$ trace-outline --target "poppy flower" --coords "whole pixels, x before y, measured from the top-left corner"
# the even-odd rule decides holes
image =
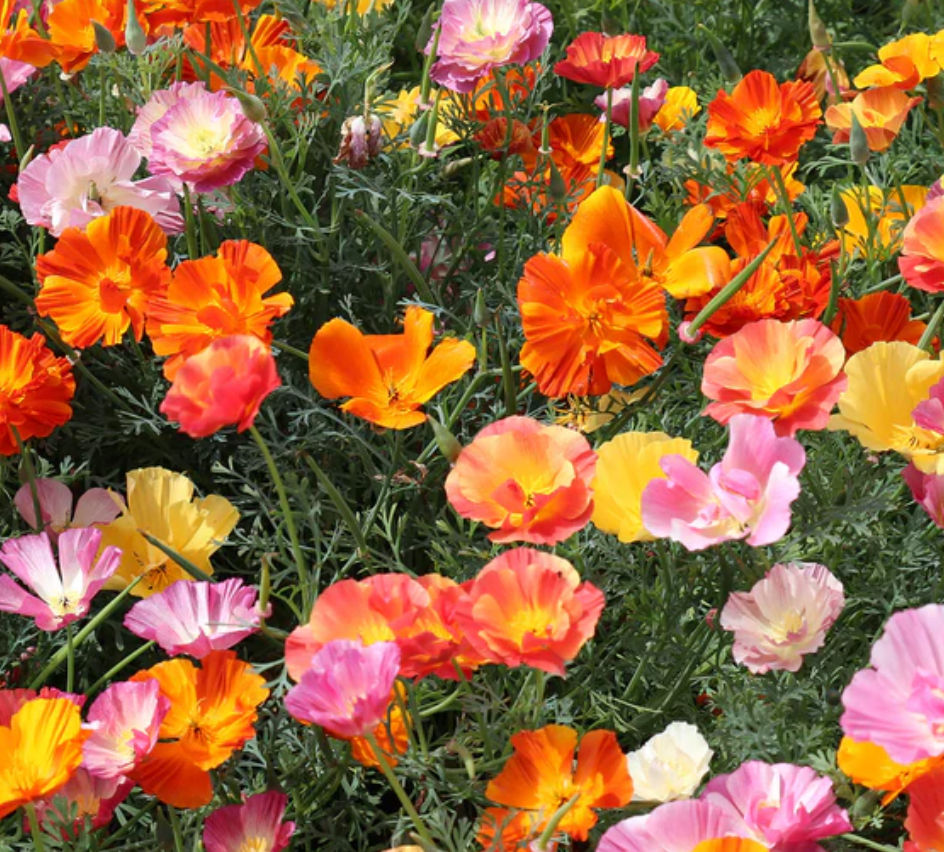
[[[223,806],[213,811],[204,821],[203,844],[207,852],[279,852],[287,847],[296,827],[295,822],[283,821],[289,797],[281,792],[271,791],[250,796],[240,804]]]
[[[913,319],[911,303],[904,295],[883,291],[868,294],[856,300],[845,298],[838,299],[838,310],[831,326],[832,330],[839,335],[848,357],[853,355],[880,341],[903,341],[917,346],[927,327],[924,322]]]
[[[942,70],[941,61],[942,57],[935,45],[936,39],[925,33],[916,32],[882,46],[878,52],[879,63],[868,67],[855,77],[853,82],[856,88],[865,89],[872,87],[893,87],[903,90],[913,89],[922,81],[937,74]]]
[[[907,224],[930,200],[926,186],[903,185],[890,191],[874,186],[869,186],[866,191],[860,187],[853,187],[842,191],[841,196],[850,220],[840,231],[839,236],[849,254],[856,249],[870,259],[889,260],[901,251],[903,234]]]
[[[497,531],[488,534],[490,540],[503,543],[520,541],[537,544],[556,545],[587,525],[593,510],[592,493],[589,486],[595,469],[596,457],[587,440],[578,433],[560,426],[546,426],[528,417],[510,417],[495,422],[481,431],[460,453],[446,481],[446,493],[450,503],[461,516],[481,522]]]
[[[632,254],[634,225],[629,206],[618,189],[602,186],[582,204],[563,236],[561,255],[539,254],[527,261],[517,292],[525,340],[520,356],[522,366],[534,376],[540,392],[551,397],[607,393],[614,383],[630,385],[661,367],[662,359],[654,347],[665,339],[667,320],[664,294],[660,285],[640,275]]]
[[[60,481],[44,478],[36,478],[32,488],[29,482],[19,488],[14,497],[14,504],[24,521],[35,530],[46,532],[54,544],[60,535],[65,529],[107,525],[120,514],[122,501],[106,489],[94,488],[86,490],[76,502],[73,510],[73,490]],[[35,488],[40,507],[41,523],[37,522],[33,500],[33,488]]]
[[[145,531],[209,575],[214,572],[209,558],[224,542],[239,520],[239,514],[229,501],[216,495],[194,500],[194,484],[186,476],[158,467],[132,470],[126,474],[127,505],[121,516],[102,530],[103,545],[116,545],[122,552],[121,564],[105,586],[110,589],[122,589],[143,575],[131,593],[137,597],[146,597],[181,579],[192,580],[190,574],[158,548],[149,543],[140,532]]]
[[[847,383],[842,371],[846,353],[838,337],[824,325],[813,319],[785,322],[770,319],[751,323],[716,344],[705,362],[701,390],[711,402],[703,413],[724,424],[736,413],[758,414],[772,420],[777,434],[792,436],[800,429],[818,430],[825,428],[831,411]]]
[[[92,57],[99,52],[98,42],[92,22],[97,22],[109,32],[117,47],[124,47],[128,5],[120,0],[63,0],[53,5],[46,21],[50,42],[58,48],[57,60],[66,74],[74,74],[86,68]],[[147,22],[139,11],[137,20],[147,32]]]
[[[924,473],[911,463],[902,471],[902,475],[911,492],[914,499],[927,513],[933,522],[939,527],[944,529],[944,473]]]
[[[430,352],[433,336],[434,314],[413,304],[407,309],[403,335],[365,335],[358,329],[342,319],[331,320],[316,333],[309,352],[309,377],[316,390],[329,400],[344,396],[353,397],[340,408],[384,428],[405,429],[425,422],[426,416],[419,408],[447,385],[457,380],[469,370],[475,359],[475,348],[469,342],[452,339],[443,340]]]
[[[59,56],[60,48],[29,25],[31,10],[11,0],[0,3],[0,68],[2,68],[8,93],[14,91],[11,87],[27,69],[45,68]],[[33,72],[28,71],[27,79]]]
[[[653,118],[653,123],[659,127],[664,133],[668,133],[682,130],[694,116],[701,111],[696,92],[691,88],[684,86],[675,86],[669,88],[665,96],[665,101]]]
[[[10,456],[19,452],[18,445],[13,429],[17,431],[20,441],[26,441],[34,437],[46,437],[72,417],[71,401],[75,390],[75,382],[68,359],[55,357],[39,333],[27,338],[0,324],[0,455]]]
[[[164,293],[170,280],[170,270],[167,266],[167,236],[148,212],[132,207],[120,207],[93,220],[83,229],[69,227],[62,233],[54,249],[36,258],[36,270],[41,288],[35,301],[38,314],[54,319],[63,339],[73,347],[85,348],[100,342],[106,346],[119,344],[130,326],[136,340],[140,340],[144,330],[144,317],[149,299]]]
[[[746,75],[729,94],[722,90],[708,106],[709,115],[705,145],[718,150],[729,160],[746,158],[765,165],[782,165],[796,160],[801,146],[814,137],[821,119],[822,111],[812,85],[805,81],[789,81],[778,85],[774,76],[763,70],[755,70]]]
[[[854,96],[854,91],[850,87],[850,80],[843,64],[835,51],[825,51],[815,45],[804,58],[797,70],[796,78],[810,82],[814,87],[818,100],[822,102],[825,98],[829,104],[840,102],[850,96]]]
[[[638,128],[640,133],[646,133],[653,124],[654,118],[664,104],[669,89],[667,81],[660,77],[651,85],[645,88],[639,93],[638,102]],[[628,86],[613,91],[611,96],[612,106],[610,118],[613,123],[628,129],[631,121],[632,99],[632,87]],[[603,111],[607,109],[608,94],[604,93],[594,100],[594,105]]]
[[[944,847],[944,767],[939,767],[913,783],[908,789],[910,800],[905,827],[920,852],[929,852]]]
[[[585,840],[598,819],[596,811],[625,807],[633,796],[633,783],[627,769],[626,759],[613,732],[601,730],[588,732],[579,741],[575,729],[560,725],[549,725],[538,730],[517,732],[511,739],[514,752],[498,775],[487,784],[486,797],[496,803],[535,814],[532,832],[538,834],[559,808],[576,796],[576,801],[558,824],[558,830],[576,840]]]
[[[925,292],[936,293],[944,292],[944,252],[940,245],[940,229],[944,220],[944,195],[932,200],[910,220],[904,230],[902,253],[898,261],[900,270],[909,285]]]
[[[886,806],[918,779],[940,767],[944,767],[944,755],[934,758],[927,758],[908,764],[901,764],[893,761],[884,748],[871,742],[854,740],[846,735],[842,740],[837,753],[837,764],[844,774],[854,782],[874,790],[881,790],[887,793],[881,802]]]
[[[794,162],[781,166],[768,166],[748,161],[725,164],[725,172],[722,176],[715,173],[700,181],[692,179],[687,180],[684,185],[688,193],[686,202],[690,207],[702,203],[708,204],[716,219],[725,220],[729,213],[743,203],[748,203],[757,208],[758,215],[766,215],[780,202],[776,179],[772,181],[769,173],[773,170],[779,171],[790,201],[795,201],[806,189],[805,185],[796,179],[798,164]]]
[[[654,802],[663,802],[692,798],[709,770],[711,759],[714,753],[696,726],[688,723],[673,722],[662,732],[652,737],[640,748],[627,754],[627,766],[634,785],[633,801]]]
[[[554,66],[554,73],[567,79],[607,89],[618,89],[631,83],[637,72],[644,73],[658,61],[659,54],[647,49],[645,36],[631,35],[608,36],[603,33],[587,32],[580,35],[566,47],[567,58]]]
[[[858,94],[851,104],[839,104],[832,106],[826,111],[825,120],[827,127],[834,133],[833,144],[840,144],[849,141],[854,116],[865,132],[869,149],[876,152],[886,151],[898,134],[912,107],[921,102],[921,97],[910,98],[898,89],[888,87],[868,90]]]
[[[269,346],[272,340],[271,323],[287,313],[295,301],[288,292],[265,296],[282,278],[282,272],[272,257],[262,246],[242,240],[223,242],[216,255],[183,262],[176,267],[166,295],[154,298],[149,305],[146,329],[157,355],[168,356],[163,368],[165,377],[172,381],[185,360],[203,350],[215,339],[233,335],[253,335]]]
[[[511,667],[525,665],[563,676],[565,664],[575,658],[584,644],[592,637],[604,605],[603,593],[589,582],[582,582],[575,568],[563,558],[529,548],[518,548],[504,552],[487,564],[467,587],[468,594],[457,606],[455,617],[468,642],[486,661]]]
[[[201,808],[212,800],[213,794],[210,772],[228,760],[234,752],[255,736],[255,724],[259,707],[269,695],[264,678],[254,673],[248,663],[239,661],[233,651],[212,651],[197,668],[190,661],[178,658],[137,673],[130,680],[136,683],[158,682],[161,693],[170,703],[170,710],[161,722],[158,743],[136,766],[131,776],[145,792],[174,807],[183,808]]]
[[[175,30],[191,25],[204,26],[209,23],[225,21],[242,16],[248,19],[250,13],[260,4],[260,0],[239,0],[239,12],[237,13],[235,5],[227,0],[144,0],[138,6],[139,12],[145,19],[151,31],[157,36],[172,35]]]
[[[407,700],[406,688],[399,680],[392,689],[384,719],[375,726],[372,732],[372,737],[388,765],[392,767],[398,764],[398,756],[407,753],[410,741],[410,715],[404,710]],[[351,756],[365,767],[380,768],[380,762],[377,751],[369,738],[365,735],[348,738],[351,748]]]
[[[66,783],[48,796],[34,801],[37,820],[47,833],[54,834],[60,832],[64,840],[80,836],[87,823],[94,829],[102,828],[110,823],[117,808],[127,797],[135,786],[134,782],[122,777],[104,779],[92,774],[81,764]],[[71,816],[72,820],[71,827],[68,822]],[[70,830],[72,837],[66,837]]]

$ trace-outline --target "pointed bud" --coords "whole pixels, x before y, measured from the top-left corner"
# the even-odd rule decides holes
[[[849,142],[850,155],[853,162],[858,165],[865,165],[869,161],[871,154],[866,133],[854,112],[853,111]]]
[[[173,828],[162,809],[158,809],[155,814],[156,832],[156,840],[158,848],[167,852],[173,852],[176,846]]]
[[[437,445],[442,455],[450,464],[454,464],[462,450],[462,446],[452,433],[432,415],[428,415],[428,419],[432,427]]]
[[[96,20],[91,21],[94,32],[96,46],[100,53],[111,54],[116,53],[117,45],[114,36],[107,28]]]
[[[844,229],[850,220],[848,209],[837,184],[833,184],[830,206],[831,221],[836,229]]]
[[[257,123],[263,122],[267,116],[267,111],[265,106],[261,99],[254,95],[233,87],[226,87],[226,91],[233,95],[240,103],[244,115],[250,120]]]
[[[19,173],[21,173],[32,160],[35,154],[35,145],[30,145],[30,146],[20,160],[19,165]]]
[[[433,32],[433,24],[434,16],[437,10],[437,4],[433,3],[428,7],[424,16],[419,25],[414,43],[416,50],[421,53],[425,53],[427,47]]]
[[[714,53],[722,74],[727,82],[731,85],[737,84],[741,80],[743,76],[732,55],[725,45],[707,28],[700,23],[698,26],[705,34]]]
[[[567,186],[557,166],[552,159],[549,161],[550,173],[550,193],[552,200],[558,203],[563,203],[567,196]]]
[[[823,50],[828,50],[831,46],[831,41],[827,30],[815,7],[813,0],[809,0],[808,9],[808,24],[812,43],[814,47]]]
[[[427,124],[429,120],[429,111],[421,112],[410,128],[409,135],[410,147],[417,148],[425,141],[426,137]]]
[[[147,45],[147,36],[138,19],[135,4],[135,0],[128,0],[127,5],[127,21],[125,31],[125,42],[129,52],[133,55],[137,56],[144,52]]]
[[[491,323],[491,315],[487,308],[483,290],[479,289],[476,295],[473,310],[473,320],[479,328],[487,328]]]

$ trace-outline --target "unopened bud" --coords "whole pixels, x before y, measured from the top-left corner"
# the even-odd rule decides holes
[[[831,221],[836,229],[842,229],[846,227],[850,220],[848,209],[837,184],[833,185],[830,206]]]
[[[462,446],[448,428],[431,415],[428,415],[428,419],[433,430],[435,440],[440,451],[443,456],[450,464],[454,464],[462,451]]]
[[[110,30],[96,20],[91,21],[94,32],[96,46],[99,52],[109,54],[115,53],[117,49],[117,45],[114,37]]]
[[[902,28],[907,28],[911,23],[920,11],[921,0],[906,0],[906,1],[903,7],[901,16]]]
[[[927,92],[927,104],[930,109],[936,111],[944,108],[944,82],[940,73],[925,80],[925,84]]]
[[[233,95],[239,102],[245,117],[254,122],[261,123],[266,119],[267,115],[266,107],[260,98],[237,88],[227,87],[226,91]]]
[[[813,0],[809,0],[808,9],[808,18],[809,30],[813,46],[822,50],[828,50],[831,46],[831,41],[827,30],[815,7]]]
[[[125,29],[125,42],[129,52],[133,55],[137,56],[144,52],[147,45],[147,36],[138,19],[135,4],[135,0],[128,0],[127,5],[127,21]]]
[[[714,53],[722,74],[727,82],[731,85],[737,84],[741,80],[743,76],[736,62],[728,49],[714,34],[703,25],[699,24],[699,28],[704,32]]]
[[[869,161],[871,154],[866,133],[854,112],[852,112],[852,118],[849,142],[850,156],[853,162],[858,165],[865,165]]]
[[[556,164],[551,160],[549,164],[550,172],[550,193],[551,197],[555,202],[560,203],[565,201],[567,194],[567,186]]]
[[[379,117],[374,114],[370,114],[366,117],[362,115],[351,116],[344,120],[341,130],[341,142],[338,153],[333,162],[337,164],[344,162],[354,169],[364,168],[370,160],[378,155],[381,149],[382,137],[382,123]]]
[[[491,315],[487,308],[483,290],[479,289],[476,295],[473,308],[473,320],[479,328],[487,328],[491,323]]]
[[[433,3],[428,7],[424,16],[419,25],[414,43],[416,50],[421,53],[425,53],[426,49],[429,44],[433,30],[433,24],[434,16],[437,10],[437,4]]]

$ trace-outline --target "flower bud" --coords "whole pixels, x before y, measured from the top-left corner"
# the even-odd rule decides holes
[[[704,32],[714,53],[722,74],[727,82],[731,85],[735,85],[741,80],[743,76],[733,57],[727,48],[714,34],[703,25],[699,24],[699,28]]]
[[[129,52],[133,55],[137,56],[144,52],[147,45],[147,36],[138,19],[134,0],[128,0],[127,7],[127,21],[125,29],[125,42]]]
[[[265,106],[261,99],[256,96],[239,89],[231,87],[226,87],[226,91],[233,95],[239,102],[242,108],[244,115],[251,121],[259,123],[263,122],[268,114]]]
[[[338,154],[333,161],[336,165],[345,161],[352,169],[360,169],[365,167],[371,159],[377,156],[381,150],[382,138],[382,122],[374,113],[367,116],[357,115],[348,117],[343,123],[341,131],[342,138]]]
[[[853,111],[849,142],[850,156],[853,162],[858,165],[865,165],[869,161],[871,154],[866,133]]]
[[[462,446],[448,428],[431,415],[428,415],[428,419],[433,431],[437,445],[442,455],[450,464],[454,464],[462,450]]]
[[[476,295],[473,308],[473,320],[479,328],[487,328],[491,323],[491,315],[487,308],[483,290],[479,289]]]
[[[827,30],[815,7],[813,0],[809,0],[808,9],[808,22],[811,39],[813,46],[821,50],[828,50],[831,46],[831,41]]]
[[[850,220],[847,206],[839,190],[838,185],[834,184],[831,197],[830,206],[831,219],[835,228],[840,229],[845,228],[848,224]]]
[[[109,54],[115,53],[117,49],[117,45],[113,35],[104,25],[93,19],[91,22],[94,32],[96,46],[99,52]]]
[[[563,203],[567,195],[567,186],[557,166],[552,159],[549,161],[550,175],[550,197],[557,203]]]

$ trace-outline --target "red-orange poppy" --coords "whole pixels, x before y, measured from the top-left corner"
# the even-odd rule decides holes
[[[944,848],[944,767],[939,767],[934,771],[909,785],[910,802],[905,826],[919,852],[933,852]]]
[[[912,318],[912,305],[904,295],[881,291],[857,299],[839,298],[838,311],[830,327],[840,336],[848,357],[867,348],[877,341],[903,341],[917,345],[927,327],[924,322]]]
[[[55,321],[64,340],[79,349],[100,342],[107,346],[118,344],[130,326],[137,341],[143,336],[145,313],[149,300],[165,291],[172,275],[167,265],[166,234],[148,213],[137,208],[119,207],[107,214],[91,221],[85,229],[69,228],[62,233],[54,249],[36,258],[36,272],[42,288],[35,301],[38,313]]]
[[[50,41],[58,48],[58,62],[66,73],[75,73],[86,67],[91,58],[99,51],[95,30],[91,22],[95,21],[109,31],[118,46],[124,46],[128,4],[122,0],[64,0],[52,7],[47,23]],[[146,27],[146,22],[139,13],[139,21]]]
[[[175,270],[166,295],[154,298],[149,304],[146,329],[157,355],[169,356],[163,367],[165,376],[172,381],[185,359],[203,350],[215,339],[236,334],[252,334],[268,345],[272,341],[271,323],[286,313],[295,302],[289,293],[265,296],[282,278],[281,271],[269,253],[261,246],[243,240],[223,242],[215,256],[182,262]]]
[[[12,455],[18,453],[18,445],[13,431],[15,427],[21,441],[36,437],[46,437],[56,428],[69,420],[72,415],[71,401],[75,390],[75,382],[68,359],[55,357],[39,333],[27,338],[0,324],[0,455]]]
[[[14,10],[20,5],[14,0],[0,0],[0,58],[24,63],[38,67],[45,67],[58,57],[59,47],[48,39],[44,38],[29,25],[29,11],[20,7],[14,16]]]
[[[709,118],[704,145],[718,149],[729,160],[745,158],[767,165],[782,165],[796,160],[801,147],[814,136],[821,121],[822,111],[812,85],[805,81],[789,81],[778,85],[774,77],[766,71],[756,70],[746,75],[729,94],[722,90],[708,106]]]
[[[688,193],[686,203],[692,206],[702,203],[707,203],[715,217],[720,220],[725,219],[731,210],[740,204],[748,202],[755,206],[759,215],[764,215],[779,202],[778,190],[767,172],[776,169],[781,175],[789,198],[792,202],[807,189],[795,176],[798,166],[796,162],[781,166],[765,166],[747,161],[737,164],[726,163],[726,175],[713,174],[700,182],[693,179],[687,180],[684,185]]]
[[[192,25],[226,21],[238,17],[234,3],[229,0],[145,0],[138,7],[145,18],[150,28],[156,36],[172,35],[175,29]],[[239,0],[240,14],[245,17],[259,5],[262,0]]]
[[[626,34],[611,37],[597,31],[580,34],[566,49],[567,59],[559,62],[554,67],[554,72],[558,75],[577,82],[612,89],[620,88],[631,82],[637,72],[644,73],[659,60],[659,54],[647,49],[645,36]]]

